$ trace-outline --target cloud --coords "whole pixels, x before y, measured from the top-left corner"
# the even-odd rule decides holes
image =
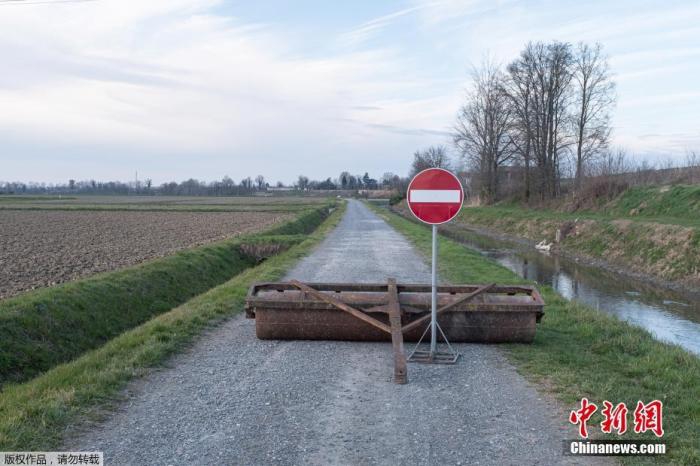
[[[646,5],[643,9],[634,1],[607,2],[601,1],[582,2],[568,1],[554,2],[534,0],[526,4],[518,2],[440,1],[418,0],[413,5],[427,5],[416,13],[431,37],[434,52],[453,67],[462,63],[478,64],[486,53],[503,64],[513,59],[527,42],[559,40],[574,43],[581,41],[591,42],[600,41],[609,55],[613,74],[617,84],[618,102],[613,115],[616,128],[613,135],[616,144],[623,144],[633,150],[683,154],[682,141],[665,136],[654,141],[640,139],[639,134],[655,132],[666,134],[679,130],[691,135],[683,143],[698,144],[691,129],[700,126],[700,115],[697,111],[697,76],[700,72],[699,48],[697,39],[700,35],[700,3],[688,1],[678,1]]]
[[[415,0],[414,4],[419,12],[422,20],[426,25],[441,27],[447,22],[453,22],[463,20],[465,16],[482,14],[486,12],[501,8],[515,2],[507,0],[494,1],[486,0]]]
[[[347,46],[356,46],[366,41],[372,36],[398,20],[404,17],[414,13],[419,10],[427,8],[429,4],[424,4],[406,8],[369,20],[350,30],[341,34],[338,39],[341,44]]]
[[[448,131],[429,129],[419,128],[405,128],[392,125],[375,123],[363,123],[368,127],[399,134],[416,136],[427,135],[446,137],[450,137],[451,133]]]
[[[351,109],[355,110],[366,111],[381,110],[382,108],[377,106],[367,105],[355,105],[357,106],[352,106]]]
[[[411,1],[396,10],[348,29],[328,26],[324,36],[295,38],[304,25],[286,23],[284,17],[243,18],[241,6],[215,0],[124,0],[0,7],[0,50],[4,71],[0,76],[0,136],[19,158],[1,168],[17,179],[64,177],[66,172],[84,170],[86,177],[116,178],[146,163],[155,171],[146,175],[159,182],[177,172],[183,177],[218,177],[227,172],[236,178],[263,173],[269,178],[290,181],[300,173],[323,178],[342,169],[402,172],[416,147],[449,142],[449,131],[461,103],[470,62],[478,64],[486,52],[499,62],[511,61],[528,40],[603,40],[618,80],[618,105],[615,117],[617,142],[646,150],[663,143],[638,137],[642,134],[690,133],[698,126],[696,77],[700,71],[697,42],[699,6],[691,2],[639,9],[631,0],[596,6],[571,1],[534,3],[438,0]],[[323,14],[334,14],[329,6],[312,21],[324,21]],[[681,142],[666,136],[669,146]]]
[[[680,93],[668,92],[660,94],[648,95],[635,99],[627,99],[619,105],[624,108],[631,107],[653,107],[661,104],[665,105],[681,103],[686,103],[690,101],[695,101],[700,99],[700,91],[695,92],[682,92]]]
[[[47,11],[32,5],[0,17],[0,52],[13,71],[0,77],[0,131],[30,145],[37,136],[59,148],[83,146],[118,147],[123,151],[147,154],[170,154],[171,158],[208,155],[217,164],[226,153],[232,163],[281,178],[292,166],[299,165],[287,152],[307,149],[312,154],[327,153],[339,167],[348,160],[353,148],[370,146],[372,141],[358,142],[355,125],[342,127],[341,118],[376,110],[387,112],[411,98],[397,98],[378,106],[374,104],[389,95],[410,94],[414,89],[430,87],[420,80],[396,80],[395,75],[404,73],[402,60],[390,50],[372,49],[322,57],[305,57],[289,45],[284,36],[266,24],[251,24],[211,13],[217,2],[154,0],[145,5],[140,2],[122,2],[118,9],[113,2],[97,2],[70,8],[52,5]],[[403,126],[416,123],[410,113],[386,122],[374,116],[369,123]],[[415,136],[432,134],[418,131]],[[313,175],[316,165],[307,170]]]

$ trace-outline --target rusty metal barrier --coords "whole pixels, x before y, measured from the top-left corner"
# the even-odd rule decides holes
[[[261,339],[345,340],[356,341],[392,341],[394,360],[394,382],[407,383],[406,357],[403,346],[404,341],[419,341],[422,328],[430,320],[431,298],[431,286],[419,284],[397,284],[393,278],[384,284],[314,283],[305,284],[298,281],[253,284],[248,293],[245,307],[246,317],[256,319],[256,336]],[[438,323],[451,342],[473,342],[488,343],[515,342],[530,343],[535,335],[536,325],[543,315],[544,302],[538,291],[532,286],[501,286],[494,284],[480,285],[446,285],[438,287]]]

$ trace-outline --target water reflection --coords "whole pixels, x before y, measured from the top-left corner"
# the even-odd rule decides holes
[[[527,279],[551,286],[568,299],[575,299],[591,306],[649,330],[656,338],[682,346],[692,352],[700,355],[700,304],[697,299],[674,292],[661,291],[640,281],[635,280],[597,268],[583,265],[554,254],[543,254],[533,249],[497,240],[473,233],[460,233],[460,241],[490,257],[514,272]]]

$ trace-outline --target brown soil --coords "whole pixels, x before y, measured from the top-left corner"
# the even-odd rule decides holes
[[[99,272],[109,271],[132,265],[194,246],[262,229],[274,223],[290,218],[290,214],[246,212],[226,213],[165,212],[51,211],[0,211],[0,298],[5,298],[27,290],[72,280]]]

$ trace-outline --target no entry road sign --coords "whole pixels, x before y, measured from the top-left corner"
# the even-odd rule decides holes
[[[434,225],[445,223],[453,219],[458,213],[462,206],[464,194],[461,183],[454,174],[444,169],[438,168],[429,168],[418,173],[409,184],[407,196],[409,208],[418,219],[426,223]]]
[[[437,337],[438,331],[442,332],[437,321],[437,258],[438,254],[437,225],[450,221],[457,215],[462,206],[464,195],[461,183],[454,174],[444,169],[438,168],[429,168],[418,173],[409,183],[407,196],[409,208],[419,220],[432,225],[431,316],[429,327],[431,336],[430,351],[422,351],[418,349],[422,341],[423,336],[407,359],[411,362],[440,363],[455,363],[460,355],[451,348],[443,331],[442,336],[450,352],[438,352],[437,347]]]

